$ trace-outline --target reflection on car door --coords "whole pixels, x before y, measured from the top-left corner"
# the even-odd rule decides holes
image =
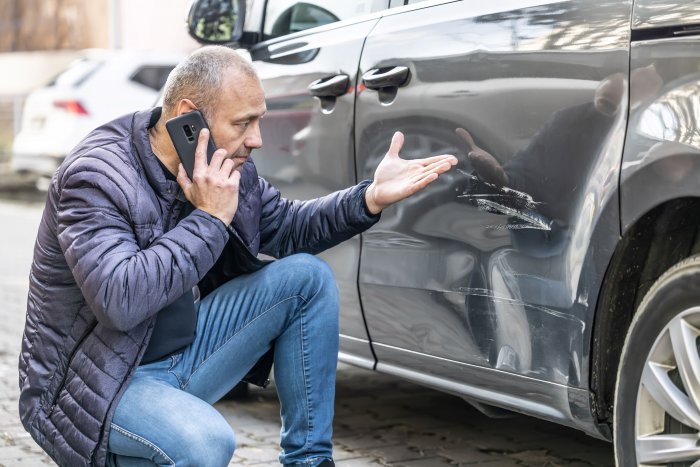
[[[586,357],[595,298],[587,296],[588,285],[599,279],[584,264],[598,225],[605,223],[613,233],[617,228],[616,187],[627,104],[628,48],[631,1],[570,1],[516,0],[507,2],[479,1],[432,2],[384,15],[367,39],[359,68],[367,88],[357,95],[356,118],[357,171],[360,178],[371,176],[395,130],[407,135],[402,155],[407,158],[450,153],[459,157],[461,164],[418,195],[385,211],[379,224],[364,234],[359,287],[379,369],[411,377],[406,371],[419,371],[452,381],[482,382],[483,367],[543,381],[581,387],[587,379]]]
[[[363,40],[377,21],[373,19],[326,29],[322,31],[293,35],[262,43],[250,52],[266,93],[267,114],[260,123],[264,146],[253,155],[259,174],[276,186],[288,199],[311,199],[356,184],[354,156],[353,126],[355,93],[354,88]],[[372,368],[374,361],[359,304],[357,281],[360,238],[354,238],[320,255],[334,268],[341,292],[340,343],[342,352],[356,364]],[[293,14],[285,12],[273,23],[271,32],[277,34],[278,29],[288,32],[304,26],[303,19],[312,13],[324,21],[330,21],[327,14],[319,16],[318,8],[310,13],[308,4],[297,4],[305,8]],[[314,82],[313,93],[323,97],[315,98],[308,88]]]

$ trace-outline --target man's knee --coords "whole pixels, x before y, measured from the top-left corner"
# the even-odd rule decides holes
[[[332,268],[323,260],[315,256],[304,253],[292,255],[283,259],[284,265],[298,282],[303,287],[311,287],[317,290],[321,290],[327,293],[337,294],[337,287],[334,274]]]
[[[234,432],[228,424],[216,424],[216,426],[203,427],[199,424],[191,424],[191,429],[185,431],[181,440],[179,453],[176,456],[175,465],[200,466],[219,466],[224,467],[228,465],[236,448],[236,444]]]

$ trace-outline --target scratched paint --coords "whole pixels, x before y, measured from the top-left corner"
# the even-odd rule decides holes
[[[466,189],[457,197],[465,199],[481,211],[493,214],[508,216],[510,220],[507,224],[495,225],[486,225],[485,228],[490,229],[513,230],[530,229],[551,231],[553,222],[537,212],[537,206],[543,203],[535,202],[529,194],[506,187],[499,188],[494,185],[479,179],[475,176],[460,169],[456,170],[469,179],[469,183]]]
[[[478,288],[458,287],[453,291],[466,295],[483,296],[495,302],[501,302],[526,308],[530,310],[534,310],[542,312],[554,317],[566,320],[575,323],[578,327],[579,325],[582,333],[585,329],[585,322],[581,319],[570,314],[559,311],[546,307],[523,302],[523,301],[510,297],[499,295],[490,289]]]

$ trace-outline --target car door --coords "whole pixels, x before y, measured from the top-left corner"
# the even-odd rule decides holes
[[[452,152],[461,163],[421,193],[384,211],[380,223],[364,234],[359,285],[367,324],[380,370],[418,379],[428,384],[446,387],[446,381],[498,384],[483,368],[500,370],[499,378],[513,375],[578,387],[587,382],[587,355],[597,287],[603,272],[588,256],[594,248],[612,248],[619,231],[616,190],[626,114],[631,0],[609,1],[576,0],[557,2],[541,0],[479,1],[424,1],[391,10],[381,18],[366,40],[360,64],[361,79],[355,112],[358,177],[371,177],[395,130],[404,132],[406,139],[402,154],[406,159]]]
[[[252,154],[260,175],[275,185],[286,198],[303,200],[321,196],[356,184],[353,131],[356,78],[363,41],[379,18],[370,14],[385,8],[389,2],[372,0],[356,2],[334,1],[299,2],[286,0],[268,0],[264,14],[263,41],[250,50],[254,65],[262,81],[266,96],[267,113],[260,123],[264,147]],[[340,339],[341,357],[363,366],[373,367],[374,361],[361,311],[357,286],[360,239],[354,238],[321,254],[334,270],[341,294]]]

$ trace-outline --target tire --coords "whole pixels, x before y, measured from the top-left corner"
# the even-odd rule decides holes
[[[698,440],[700,428],[700,356],[698,350],[698,337],[700,333],[700,255],[688,258],[673,266],[654,283],[637,310],[626,337],[618,369],[614,408],[614,446],[617,465],[621,467],[656,465],[679,467],[700,467],[700,449]]]

